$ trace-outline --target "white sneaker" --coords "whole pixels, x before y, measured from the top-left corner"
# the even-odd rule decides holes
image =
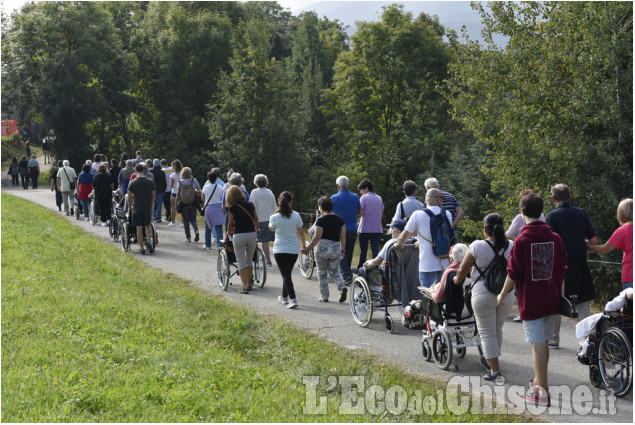
[[[289,304],[289,303],[288,299],[281,296],[278,297],[278,302],[279,302],[284,305]]]
[[[87,217],[86,216],[85,221],[90,221],[90,219],[91,218]]]
[[[184,224],[182,222],[179,227],[182,228],[184,228]]]
[[[291,299],[287,307],[289,309],[296,309],[298,306],[296,299]]]
[[[176,223],[171,222],[167,225],[170,227],[172,227],[176,226]]]
[[[109,223],[107,222],[103,222],[102,224],[101,222],[101,227],[105,227],[109,226]]]

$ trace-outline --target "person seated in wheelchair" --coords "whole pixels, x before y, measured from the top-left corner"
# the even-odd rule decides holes
[[[612,300],[607,303],[603,313],[597,313],[586,318],[577,323],[576,328],[576,336],[581,342],[582,346],[577,357],[582,361],[591,354],[587,348],[593,345],[593,340],[597,339],[604,328],[614,326],[620,328],[627,336],[632,346],[632,329],[633,288],[627,288]],[[602,321],[611,321],[603,326]]]
[[[399,236],[403,231],[407,222],[402,219],[396,219],[391,224],[387,232],[391,237],[384,245],[377,257],[364,263],[364,267],[358,270],[358,275],[364,276],[368,269],[373,268],[383,268],[388,260],[388,251],[394,244],[398,240]],[[413,238],[408,242],[414,242]]]
[[[446,291],[446,285],[448,284],[448,280],[452,279],[454,275],[453,272],[456,273],[468,250],[468,248],[465,244],[458,243],[451,248],[450,255],[451,263],[449,267],[445,270],[441,279],[438,283],[434,283],[430,288],[424,287],[420,287],[420,291],[423,293],[425,292],[429,294],[434,302],[438,303],[442,303],[445,301]]]

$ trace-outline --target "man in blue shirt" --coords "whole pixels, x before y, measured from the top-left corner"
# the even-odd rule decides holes
[[[569,187],[564,184],[557,184],[551,188],[551,199],[557,207],[547,215],[546,220],[553,232],[557,233],[563,240],[567,254],[567,270],[564,277],[565,287],[565,297],[569,298],[572,295],[577,295],[576,305],[578,313],[578,321],[582,320],[590,315],[590,303],[595,297],[595,291],[593,285],[593,280],[587,262],[587,250],[586,239],[592,245],[597,245],[597,235],[586,212],[582,209],[571,205],[571,193]],[[554,334],[548,346],[553,349],[559,348],[560,315],[557,315],[554,327]]]
[[[338,192],[330,197],[334,204],[333,213],[340,216],[344,220],[346,227],[346,235],[345,256],[340,262],[340,270],[347,285],[351,284],[353,279],[352,277],[351,268],[354,246],[357,239],[357,219],[362,213],[359,197],[355,194],[348,190],[349,184],[349,179],[345,176],[339,176],[336,181]],[[346,301],[347,289],[343,288],[339,302]]]

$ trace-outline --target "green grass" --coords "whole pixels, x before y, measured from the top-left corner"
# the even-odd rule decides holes
[[[527,417],[463,415],[456,417],[447,412],[437,416],[403,414],[399,416],[340,415],[338,389],[318,387],[319,395],[329,395],[328,412],[323,415],[304,415],[305,389],[302,375],[364,375],[367,387],[376,384],[386,388],[398,383],[410,394],[420,389],[425,397],[444,387],[428,378],[414,377],[393,364],[379,363],[373,356],[336,346],[275,317],[261,315],[217,296],[206,294],[176,276],[150,268],[111,244],[93,238],[55,214],[2,192],[2,422],[224,422],[228,421],[291,422],[459,421],[463,422],[526,421]]]

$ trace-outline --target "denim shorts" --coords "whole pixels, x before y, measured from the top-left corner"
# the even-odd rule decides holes
[[[531,343],[544,343],[550,340],[553,336],[555,320],[558,314],[547,316],[533,320],[523,321],[523,325],[525,333],[526,340]]]

